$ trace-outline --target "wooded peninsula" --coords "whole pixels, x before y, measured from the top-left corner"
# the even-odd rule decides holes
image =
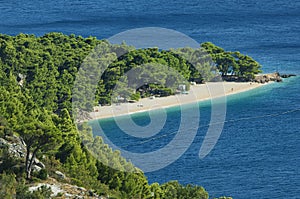
[[[161,185],[157,183],[149,184],[145,175],[130,162],[123,158],[119,151],[114,151],[98,136],[94,137],[91,129],[87,123],[83,123],[76,129],[73,114],[80,114],[72,112],[72,97],[83,99],[78,106],[85,111],[91,111],[95,105],[110,105],[117,97],[130,100],[137,100],[154,95],[165,96],[174,95],[179,88],[169,88],[164,85],[173,85],[177,82],[188,86],[191,81],[197,84],[213,81],[219,81],[219,79],[248,82],[255,80],[255,75],[261,72],[261,65],[249,56],[236,52],[227,51],[209,42],[204,43],[197,49],[187,48],[163,50],[157,48],[139,49],[123,44],[113,45],[106,41],[91,37],[84,38],[80,36],[50,33],[40,37],[33,35],[21,34],[14,36],[0,35],[0,183],[0,198],[65,198],[67,193],[73,197],[80,195],[86,198],[100,197],[105,198],[198,198],[208,199],[209,195],[203,187],[196,185],[183,185],[174,180]],[[98,82],[94,101],[90,101],[73,90],[74,81],[79,70],[86,57],[99,45],[107,47],[106,51],[111,54],[109,58],[115,60],[105,71]],[[139,76],[149,78],[149,82],[130,90],[120,87],[115,91],[115,86],[122,76],[133,68],[137,69],[141,68],[145,71]],[[31,188],[38,183],[51,183],[58,184],[69,184],[69,192],[65,190],[53,195],[53,190],[46,186],[42,186],[32,192]],[[185,81],[174,75],[165,75],[165,68],[161,68],[160,72],[146,71],[149,64],[159,67],[163,65],[171,68],[182,76]],[[92,143],[94,149],[93,154],[86,149],[85,142]],[[132,81],[137,81],[138,77],[125,81],[127,86]],[[80,193],[71,190],[83,187]],[[97,67],[97,64],[91,64],[91,67]],[[208,60],[203,62],[198,60]],[[129,170],[133,172],[123,172]]]

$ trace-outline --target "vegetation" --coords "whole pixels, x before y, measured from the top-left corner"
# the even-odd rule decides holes
[[[99,137],[93,137],[91,128],[84,122],[76,128],[72,116],[72,97],[84,99],[79,106],[85,110],[90,110],[96,104],[109,104],[115,92],[134,100],[153,95],[169,95],[174,94],[174,90],[179,83],[187,84],[187,81],[195,81],[199,83],[212,80],[221,72],[224,76],[231,74],[240,77],[250,78],[259,71],[260,65],[251,58],[236,52],[230,53],[208,42],[201,45],[209,52],[216,64],[212,68],[209,56],[201,49],[192,49],[188,48],[166,51],[155,48],[138,50],[124,44],[118,45],[111,45],[105,41],[98,40],[93,37],[84,38],[73,35],[68,36],[58,33],[49,33],[39,38],[32,35],[20,34],[16,36],[0,35],[0,137],[6,138],[12,135],[18,135],[26,145],[26,155],[24,159],[17,159],[11,156],[5,148],[0,149],[0,177],[1,181],[0,198],[49,198],[49,190],[42,188],[33,193],[28,191],[27,184],[35,180],[45,180],[48,175],[53,176],[56,170],[60,170],[68,176],[69,182],[95,190],[98,194],[110,196],[116,198],[208,198],[208,194],[202,187],[189,185],[184,186],[175,181],[160,185],[156,183],[150,185],[145,176],[140,170],[122,157],[119,151],[114,151]],[[102,46],[102,50],[109,54],[105,61],[116,59],[109,66],[97,83],[96,100],[92,102],[73,89],[75,78],[83,61],[97,46]],[[33,162],[35,158],[42,160],[47,167],[39,172],[33,172]],[[118,83],[121,77],[133,68],[136,75]],[[97,71],[97,64],[91,62],[91,71]],[[124,90],[127,85],[132,85],[131,90]],[[147,82],[134,83],[146,78]],[[169,76],[165,75],[167,69]]]
[[[206,43],[201,44],[201,47],[205,49],[211,56],[213,61],[214,61],[215,65],[223,77],[232,76],[238,77],[237,78],[245,81],[249,81],[253,79],[255,74],[257,74],[261,72],[260,67],[261,69],[261,65],[252,58],[250,56],[244,55],[239,52],[234,52],[226,51],[220,47],[216,46],[210,42],[206,42]]]
[[[13,198],[22,199],[41,199],[50,198],[51,194],[51,190],[48,188],[44,186],[42,186],[38,189],[32,192],[28,191],[28,186],[25,185],[24,181],[21,181],[17,182],[15,178],[16,178],[16,174],[8,174],[4,173],[0,174],[0,180],[1,184],[0,189],[0,197],[3,199],[9,199]]]

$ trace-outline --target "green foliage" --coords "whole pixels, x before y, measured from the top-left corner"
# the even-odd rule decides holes
[[[40,178],[42,180],[46,180],[48,177],[48,171],[46,169],[42,169],[38,172],[37,177]]]
[[[194,70],[192,65],[184,58],[171,51],[160,51],[156,48],[151,48],[149,49],[144,49],[132,50],[125,54],[119,57],[117,61],[113,62],[104,73],[101,80],[105,86],[99,93],[101,97],[98,102],[101,104],[110,104],[110,97],[113,93],[117,94],[113,98],[117,97],[118,95],[126,98],[136,92],[136,89],[145,84],[154,84],[152,83],[160,84],[164,88],[171,86],[174,92],[179,82],[190,80],[192,71]],[[125,74],[127,74],[126,78],[120,78]],[[131,89],[124,89],[128,87]],[[109,101],[102,101],[105,99]]]
[[[166,183],[161,186],[161,191],[162,189],[163,194],[161,198],[168,199],[172,199],[170,198],[177,199],[183,199],[187,198],[192,199],[208,199],[208,194],[204,189],[203,187],[190,185],[189,184],[185,186],[182,185],[177,182],[179,181],[171,181],[167,183]]]
[[[26,157],[25,163],[26,167],[27,178],[31,178],[31,173],[34,159],[38,153],[48,152],[54,149],[61,141],[61,132],[57,129],[52,120],[51,114],[44,110],[41,111],[37,109],[34,111],[28,111],[24,119],[23,118],[24,123],[20,122],[20,123],[16,130],[22,138],[26,145],[27,152]]]
[[[187,47],[183,48],[175,49],[170,50],[187,60],[191,65],[190,69],[191,73],[189,80],[195,82],[199,83],[203,83],[205,81],[210,81],[218,75],[218,71],[216,67],[214,65],[212,61],[213,61],[209,53],[207,53],[205,49],[201,48],[195,49]]]
[[[229,76],[235,76],[242,80],[249,80],[253,79],[255,74],[257,74],[261,72],[260,67],[261,69],[261,65],[252,58],[250,56],[244,55],[239,52],[228,52],[221,48],[209,42],[207,42],[200,45],[211,55],[213,61],[214,61],[217,68],[221,73],[223,77]]]
[[[0,64],[7,75],[10,74],[14,76],[22,86],[24,88],[28,89],[31,96],[36,104],[48,110],[56,112],[63,108],[67,108],[71,111],[71,86],[74,81],[75,75],[84,59],[96,46],[102,42],[92,37],[86,38],[69,36],[58,33],[50,33],[38,38],[33,35],[20,34],[14,37],[5,35],[0,35],[0,53],[1,59]]]
[[[16,193],[15,186],[16,188],[17,183],[15,177],[17,177],[13,174],[9,174],[3,173],[4,174],[0,174],[0,198],[5,199],[10,199],[15,197]]]
[[[135,93],[131,95],[131,100],[134,100],[138,101],[141,97],[139,92]]]
[[[165,196],[163,191],[161,187],[158,183],[154,183],[150,185],[150,195],[152,199],[159,199],[164,197]]]
[[[28,188],[25,184],[19,183],[16,190],[16,199],[50,199],[51,193],[52,193],[51,188],[50,188],[46,186],[42,186],[37,189],[38,190],[32,191],[32,192],[28,190]]]
[[[2,137],[8,136],[13,134],[11,129],[9,128],[8,123],[6,119],[0,116],[0,137],[4,138]]]
[[[39,187],[36,191],[30,192],[24,182],[17,182],[16,179],[16,175],[14,174],[10,174],[2,173],[4,174],[0,174],[0,198],[3,199],[9,199],[13,198],[22,199],[43,199],[50,198],[51,192],[52,194],[51,189],[45,186]]]
[[[6,147],[1,149],[0,150],[0,160],[1,164],[0,165],[0,173],[4,171],[5,172],[19,174],[21,174],[23,171],[22,167],[17,166],[21,164],[21,160],[14,157],[8,152],[8,148]]]

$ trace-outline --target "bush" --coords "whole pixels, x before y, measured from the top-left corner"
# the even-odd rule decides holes
[[[1,184],[0,189],[0,198],[3,199],[7,199],[14,198],[14,197],[16,193],[16,188],[15,190],[16,184],[15,175],[13,174],[8,174],[4,173],[0,175],[0,180]]]
[[[74,184],[78,186],[84,186],[83,182],[80,180],[75,178],[71,178],[71,184]]]
[[[6,171],[8,173],[15,173],[18,177],[21,174],[24,168],[21,166],[19,165],[22,165],[21,160],[13,157],[8,151],[8,147],[5,148],[1,149],[0,150],[0,160],[2,163],[0,165],[0,171]]]
[[[46,180],[48,177],[48,171],[46,169],[42,169],[38,172],[37,177],[40,178],[42,180]]]
[[[46,199],[51,198],[51,192],[52,194],[51,188],[50,188],[46,186],[42,186],[37,190],[32,192],[28,190],[28,187],[24,184],[19,184],[17,188],[17,192],[16,199]]]
[[[138,101],[141,97],[139,92],[137,92],[131,95],[131,100],[135,100]]]

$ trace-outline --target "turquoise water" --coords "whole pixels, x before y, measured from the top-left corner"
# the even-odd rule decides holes
[[[199,103],[201,116],[200,127],[192,144],[182,157],[164,169],[146,174],[151,182],[163,182],[176,179],[183,183],[192,183],[204,186],[212,196],[228,195],[238,198],[256,197],[261,198],[296,198],[299,193],[299,140],[300,105],[298,101],[300,77],[287,79],[282,83],[274,83],[249,91],[227,97],[227,105],[226,122],[220,138],[217,144],[210,154],[203,159],[199,159],[198,154],[210,120],[210,101]],[[144,153],[161,149],[173,139],[176,134],[172,133],[179,127],[180,119],[180,107],[167,108],[168,119],[161,132],[149,139],[139,139],[130,137],[117,127],[113,119],[107,119],[98,121],[109,139],[123,149],[135,152]],[[132,114],[133,119],[138,125],[145,126],[150,122],[148,113]],[[286,113],[288,111],[297,109],[298,111]],[[188,109],[196,107],[184,106]]]
[[[218,0],[212,1],[207,0],[197,1],[161,1],[157,0],[149,1],[109,1],[100,0],[80,1],[82,0],[48,2],[34,0],[26,3],[20,0],[11,1],[0,1],[0,32],[13,35],[21,32],[42,35],[48,32],[57,31],[69,34],[73,33],[85,36],[92,35],[102,39],[132,28],[136,28],[153,26],[174,29],[188,35],[199,42],[210,41],[223,47],[227,50],[237,50],[258,60],[263,66],[264,72],[273,72],[277,70],[286,73],[300,74],[300,1],[268,0],[256,1],[252,0],[242,1],[233,0],[225,1]],[[205,187],[212,197],[226,195],[236,198],[299,198],[300,192],[300,157],[300,135],[300,112],[296,111],[283,114],[288,111],[300,108],[299,99],[300,78],[296,77],[285,80],[283,83],[273,84],[244,93],[228,97],[227,103],[226,122],[219,140],[210,154],[203,159],[198,158],[199,150],[207,130],[211,112],[209,102],[199,104],[201,116],[199,122],[200,127],[193,142],[185,153],[176,161],[170,165],[158,171],[146,173],[150,182],[157,181],[161,183],[176,179],[183,183],[194,183]],[[168,108],[166,123],[162,131],[155,135],[153,141],[147,142],[143,139],[134,138],[120,131],[113,120],[107,119],[100,122],[111,141],[127,150],[141,153],[161,149],[173,139],[179,126],[180,108]],[[134,121],[142,127],[151,122],[147,114],[142,113],[133,116]]]

